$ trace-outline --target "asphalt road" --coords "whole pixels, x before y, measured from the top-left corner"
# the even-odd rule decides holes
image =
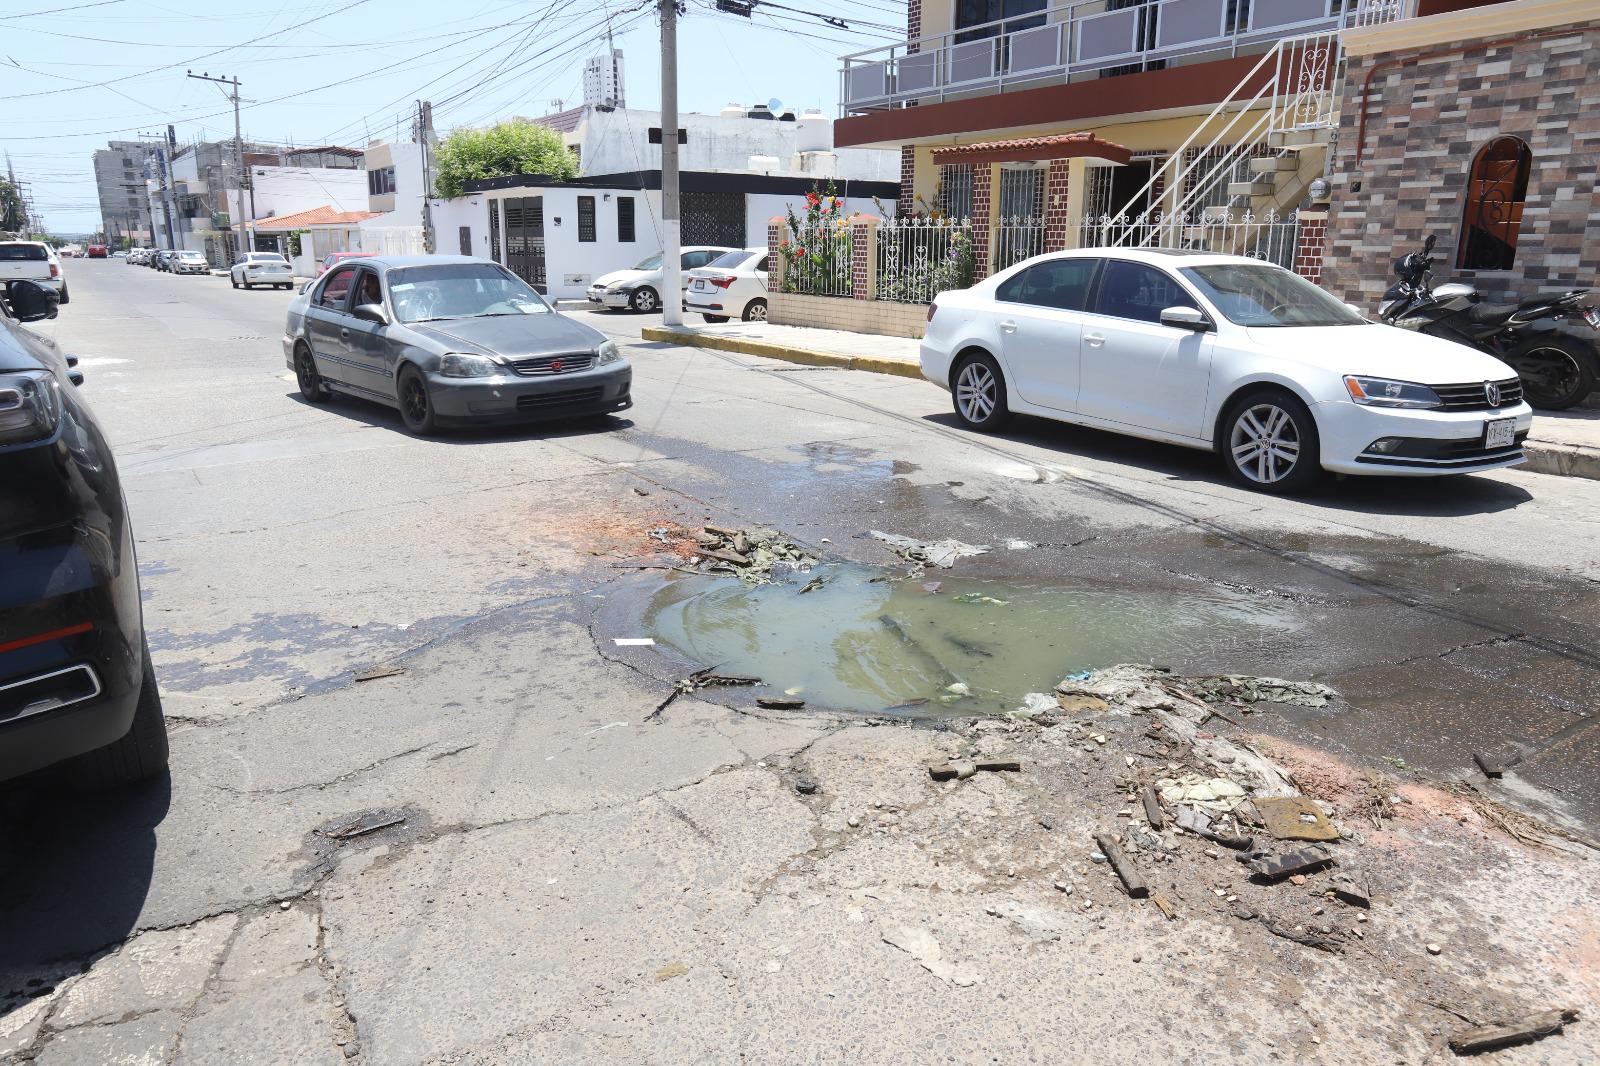
[[[823,554],[880,566],[892,560],[865,530],[997,545],[1016,538],[1039,546],[963,560],[963,576],[1137,591],[1174,608],[1222,590],[1292,618],[1248,639],[1163,641],[1158,613],[1151,639],[1176,671],[1314,678],[1344,693],[1348,707],[1256,715],[1251,727],[1383,770],[1472,782],[1552,821],[1591,831],[1599,824],[1600,482],[1510,472],[1432,481],[1331,480],[1307,499],[1264,498],[1228,484],[1207,455],[1032,421],[980,438],[956,428],[945,394],[930,384],[638,342],[639,316],[579,313],[628,346],[636,407],[608,423],[410,438],[393,412],[356,402],[302,403],[278,343],[289,293],[232,291],[225,281],[89,261],[70,263],[73,302],[47,328],[80,356],[86,389],[115,446],[137,532],[150,638],[173,732],[171,784],[106,800],[8,788],[0,962],[0,1000],[0,1050],[77,1063],[146,1048],[156,1062],[844,1061],[858,1039],[818,1021],[821,999],[742,979],[726,956],[708,981],[672,978],[671,966],[705,946],[776,936],[749,889],[813,846],[814,829],[772,770],[818,743],[844,747],[861,734],[827,715],[752,715],[737,694],[703,693],[645,724],[682,669],[655,654],[615,648],[639,572],[619,568],[652,552],[649,528],[703,524],[773,526]],[[938,1050],[891,983],[847,996],[873,1038],[854,1061],[893,1061],[904,1047]],[[366,841],[336,842],[326,833],[364,810],[401,820]],[[1521,759],[1501,783],[1482,782],[1471,756],[1493,748]],[[1048,1045],[1059,1062],[1098,1047],[1088,1030]],[[405,673],[357,683],[351,672],[390,661]]]

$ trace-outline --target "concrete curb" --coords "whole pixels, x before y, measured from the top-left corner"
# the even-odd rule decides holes
[[[923,376],[919,364],[872,356],[848,356],[752,339],[648,326],[641,330],[641,339],[684,344],[690,346],[735,352],[804,365],[833,367],[921,380]]]
[[[833,367],[921,380],[923,376],[919,365],[880,357],[853,357],[751,339],[660,327],[648,326],[641,330],[642,339],[736,352],[805,365]],[[1529,440],[1523,447],[1528,461],[1518,469],[1554,475],[1600,480],[1600,449]]]
[[[1580,446],[1538,441],[1526,441],[1523,448],[1528,461],[1520,469],[1554,475],[1600,480],[1600,449]]]

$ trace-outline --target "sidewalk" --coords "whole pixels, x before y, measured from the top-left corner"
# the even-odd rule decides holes
[[[675,328],[649,326],[640,331],[644,340],[667,341],[705,348],[737,352],[806,365],[829,366],[921,379],[917,340],[759,322],[744,322],[715,325],[688,324]],[[1540,473],[1600,480],[1600,393],[1583,405],[1563,412],[1537,413],[1525,449],[1528,461],[1522,469]]]

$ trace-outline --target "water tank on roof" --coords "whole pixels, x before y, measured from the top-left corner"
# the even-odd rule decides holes
[[[753,155],[748,157],[747,170],[759,172],[775,172],[781,170],[781,165],[778,157],[770,155]]]
[[[735,103],[731,103],[719,111],[720,117],[729,118],[741,118],[745,116],[745,109],[742,105]]]
[[[796,150],[801,152],[830,151],[833,147],[831,120],[819,110],[809,108],[798,118],[796,128]]]
[[[782,122],[794,122],[798,119],[793,108],[784,108],[778,115],[778,120]]]
[[[755,104],[746,113],[747,118],[767,120],[771,120],[775,117],[769,107],[764,104]]]

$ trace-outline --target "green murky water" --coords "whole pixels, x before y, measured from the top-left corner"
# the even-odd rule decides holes
[[[770,689],[791,691],[815,705],[854,711],[938,715],[1006,712],[1017,708],[1028,692],[1048,692],[1066,673],[1129,661],[1162,661],[1235,644],[1252,644],[1302,623],[1294,606],[1217,592],[1201,595],[964,580],[941,570],[915,579],[886,581],[884,570],[831,563],[802,574],[784,574],[775,583],[750,588],[732,577],[670,579],[649,601],[644,617],[646,631],[690,660],[725,672],[762,677]],[[818,577],[823,585],[803,595],[801,589]],[[926,582],[938,582],[938,592],[927,591]]]

